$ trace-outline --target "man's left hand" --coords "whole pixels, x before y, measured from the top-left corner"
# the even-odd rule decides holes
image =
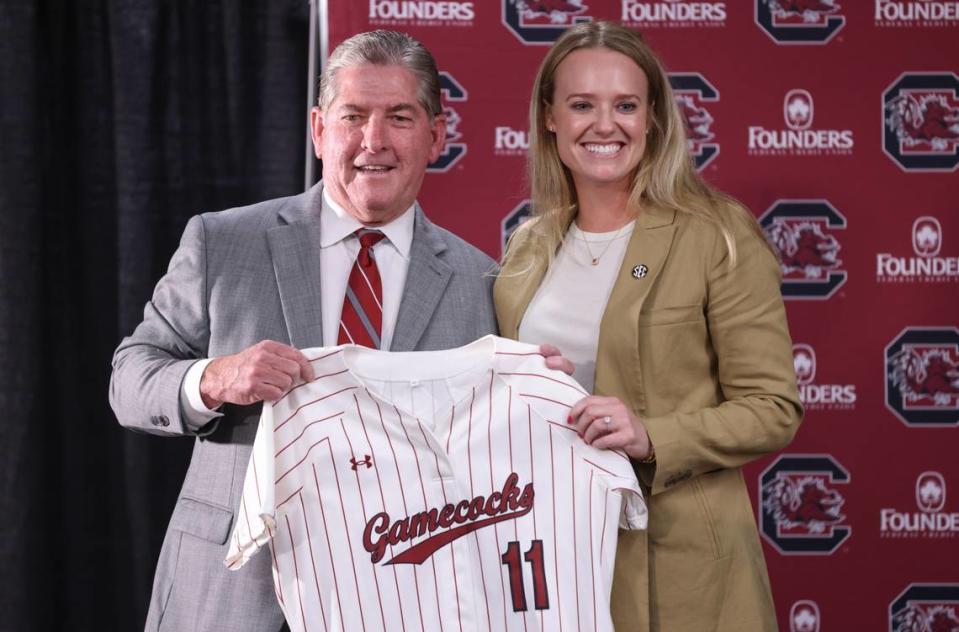
[[[545,357],[546,365],[549,369],[559,370],[571,376],[574,371],[574,367],[573,363],[564,357],[556,346],[549,344],[544,344],[540,346],[540,353]]]

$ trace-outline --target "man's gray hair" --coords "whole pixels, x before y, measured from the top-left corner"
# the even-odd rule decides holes
[[[398,65],[406,68],[414,74],[418,81],[418,100],[430,117],[434,117],[442,112],[440,96],[440,81],[435,61],[432,55],[421,43],[405,33],[383,30],[376,30],[355,35],[336,46],[321,74],[318,103],[320,109],[325,111],[336,97],[336,75],[339,70],[348,67],[367,64],[374,65]]]

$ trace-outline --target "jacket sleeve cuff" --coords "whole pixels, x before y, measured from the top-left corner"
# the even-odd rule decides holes
[[[200,383],[204,370],[212,359],[204,359],[193,363],[186,373],[182,382],[179,396],[181,409],[186,427],[195,434],[203,436],[213,431],[218,424],[212,422],[223,415],[218,409],[209,409],[204,403],[200,391]]]

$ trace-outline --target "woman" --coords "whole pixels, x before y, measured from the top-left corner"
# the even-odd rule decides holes
[[[513,235],[494,293],[501,334],[530,342],[553,342],[578,366],[576,376],[593,395],[575,404],[568,419],[592,446],[625,449],[648,493],[650,525],[646,533],[623,533],[618,549],[612,612],[618,631],[776,630],[776,620],[766,569],[741,466],[788,444],[802,419],[777,264],[752,216],[738,204],[700,181],[688,157],[685,131],[663,68],[638,34],[611,22],[591,22],[570,28],[547,54],[534,84],[531,107],[530,172],[534,218]]]

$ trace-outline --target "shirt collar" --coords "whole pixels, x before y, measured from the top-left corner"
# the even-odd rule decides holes
[[[321,227],[321,247],[326,248],[343,240],[365,226],[333,200],[324,188],[322,192],[323,206],[320,217]],[[408,258],[411,247],[413,235],[416,203],[414,202],[404,213],[389,223],[375,228],[382,232],[404,258]]]

